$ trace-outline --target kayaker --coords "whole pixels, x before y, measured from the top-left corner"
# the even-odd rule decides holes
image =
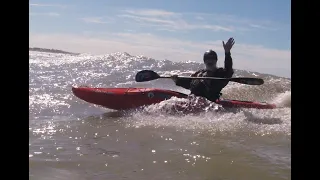
[[[205,65],[205,69],[200,70],[191,75],[191,77],[214,77],[227,78],[231,78],[234,72],[232,59],[230,51],[233,46],[235,42],[233,38],[229,38],[227,42],[222,41],[225,52],[225,61],[224,68],[217,68],[217,62],[218,58],[216,52],[212,50],[209,50],[204,53],[203,60]],[[174,75],[171,77],[176,84],[176,85],[190,90],[193,95],[204,97],[209,100],[214,102],[220,98],[221,94],[221,90],[227,85],[229,81],[213,80],[201,80],[195,79],[197,80],[185,79],[180,78],[176,75]]]

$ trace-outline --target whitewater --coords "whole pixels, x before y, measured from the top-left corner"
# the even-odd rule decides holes
[[[230,82],[222,92],[223,98],[274,103],[280,108],[267,110],[249,109],[241,109],[231,112],[206,111],[195,114],[167,113],[172,105],[181,99],[173,98],[158,104],[150,105],[139,111],[119,112],[90,104],[74,96],[71,90],[71,86],[110,87],[150,87],[173,90],[189,94],[188,90],[178,87],[169,79],[162,79],[140,83],[135,82],[134,78],[137,72],[144,69],[150,69],[162,75],[171,75],[175,74],[186,76],[199,69],[203,68],[203,64],[195,62],[175,62],[168,60],[161,60],[143,56],[134,56],[127,53],[117,53],[102,55],[80,54],[76,55],[29,51],[29,175],[31,179],[168,179],[291,179],[291,79],[261,73],[237,70],[237,58],[233,56],[235,72],[234,77],[258,77],[264,79],[265,84],[258,86],[251,86]]]

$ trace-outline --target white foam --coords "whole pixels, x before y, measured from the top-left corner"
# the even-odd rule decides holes
[[[276,104],[278,108],[279,107],[291,107],[291,91],[287,91],[285,92],[280,94],[275,98],[274,99],[272,102]]]

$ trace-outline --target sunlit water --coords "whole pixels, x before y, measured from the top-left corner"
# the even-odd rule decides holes
[[[170,106],[181,99],[173,98],[162,103],[146,107],[142,110],[123,112],[113,111],[84,102],[73,95],[71,89],[72,85],[86,85],[94,87],[153,87],[190,93],[186,90],[175,86],[172,81],[164,79],[141,83],[135,83],[134,76],[141,69],[151,69],[163,75],[176,74],[187,75],[203,66],[193,62],[178,63],[165,60],[155,60],[150,58],[130,55],[126,53],[120,53],[101,56],[95,56],[86,54],[72,55],[45,53],[30,51],[29,56],[30,71],[29,80],[29,109],[30,113],[29,140],[30,179],[165,179],[234,179],[238,180],[259,179],[291,179],[291,80],[274,76],[237,70],[234,76],[261,77],[265,79],[265,84],[260,86],[251,86],[234,83],[229,83],[222,93],[224,98],[244,100],[263,101],[275,103],[281,108],[271,110],[241,109],[232,112],[206,111],[195,114],[168,113]]]

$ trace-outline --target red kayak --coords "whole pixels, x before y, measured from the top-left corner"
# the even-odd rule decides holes
[[[168,99],[172,97],[184,98],[188,98],[188,95],[179,92],[168,90],[159,89],[153,88],[101,88],[79,87],[72,87],[73,94],[77,97],[87,102],[107,108],[115,110],[125,110],[137,108],[148,105],[156,104]],[[276,105],[259,102],[244,101],[234,100],[229,100],[226,99],[222,100],[218,100],[216,103],[221,105],[225,108],[245,108],[268,109],[272,109],[276,108]],[[200,107],[206,104],[205,103],[201,103]]]

